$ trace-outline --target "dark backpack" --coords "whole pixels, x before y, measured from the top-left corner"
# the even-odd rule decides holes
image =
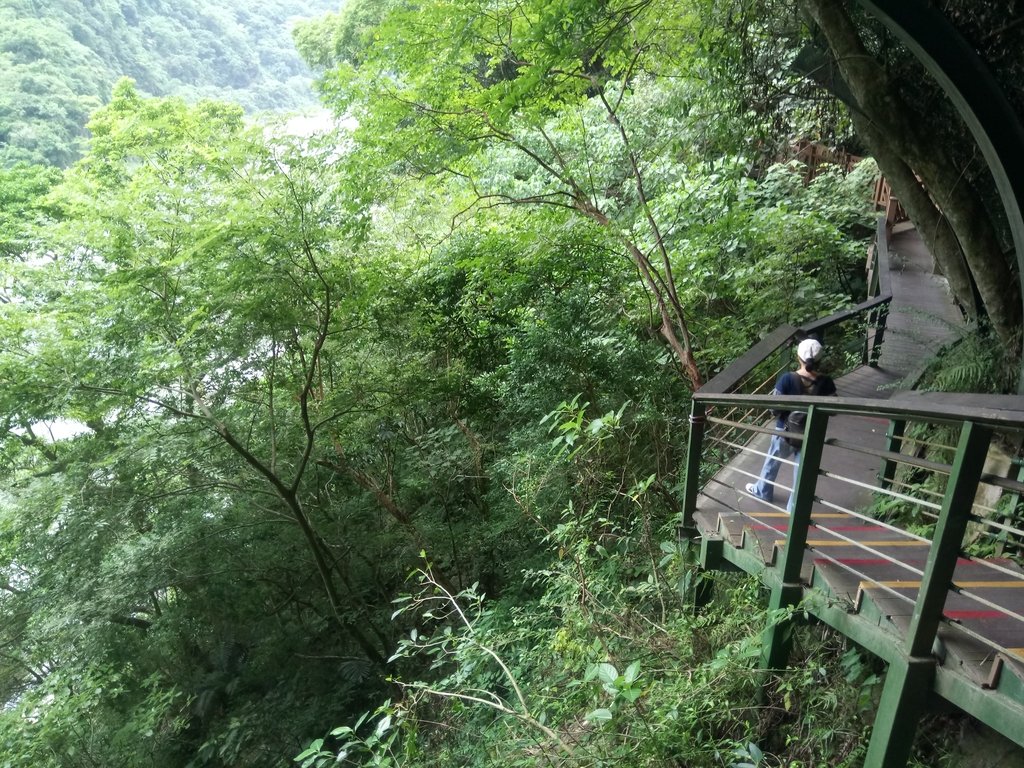
[[[785,420],[785,431],[791,433],[802,436],[805,430],[807,413],[802,411],[790,411]],[[819,376],[813,381],[806,394],[814,396],[836,393],[834,383],[828,376]],[[802,449],[803,439],[787,437],[783,438],[786,443],[797,450]]]
[[[790,411],[785,422],[785,432],[802,435],[805,429],[807,414],[801,411]],[[803,440],[787,436],[784,436],[784,441],[793,448],[800,450],[802,447]]]

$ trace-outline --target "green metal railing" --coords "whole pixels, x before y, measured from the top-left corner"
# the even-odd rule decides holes
[[[877,366],[884,338],[889,305],[892,298],[889,277],[890,267],[887,216],[879,216],[875,238],[868,252],[866,268],[868,289],[865,301],[850,309],[838,312],[799,327],[788,325],[779,326],[709,381],[694,395],[691,414],[682,526],[690,535],[694,532],[692,515],[703,480],[712,472],[726,465],[739,449],[731,438],[737,436],[736,427],[720,423],[708,443],[719,448],[708,452],[704,436],[709,427],[702,399],[716,393],[766,394],[772,391],[778,375],[792,364],[791,344],[799,337],[813,336],[824,341],[832,334],[860,340],[857,344],[860,350],[859,364]],[[734,422],[763,416],[766,408],[737,401],[724,418]],[[860,326],[859,333],[848,333],[850,326]],[[837,351],[842,358],[845,344],[837,344]]]
[[[900,531],[900,526],[876,519],[868,512],[843,508],[821,495],[818,486],[823,477],[835,482],[857,482],[821,465],[824,449],[872,454],[882,466],[896,469],[890,473],[879,472],[878,483],[866,490],[872,500],[894,500],[919,516],[918,533],[906,533],[909,540],[928,548],[924,568],[900,562],[874,546],[849,539],[850,545],[862,548],[862,558],[884,558],[906,570],[902,579],[919,582],[915,599],[882,582],[873,584],[893,598],[913,602],[913,613],[900,647],[880,648],[877,638],[854,637],[891,663],[880,706],[868,766],[902,766],[908,754],[916,720],[925,706],[934,679],[936,659],[931,654],[941,627],[951,628],[988,648],[994,658],[1024,662],[1024,616],[1019,608],[986,597],[953,577],[958,561],[968,561],[991,570],[995,579],[1024,581],[1024,573],[1010,560],[989,561],[977,556],[965,542],[969,524],[982,531],[973,544],[990,536],[1005,544],[1005,540],[1024,541],[1024,529],[991,516],[991,509],[975,502],[979,488],[992,487],[1011,495],[1024,495],[1024,485],[1015,479],[985,473],[984,465],[993,436],[1024,432],[1024,397],[978,398],[977,406],[949,404],[942,395],[922,396],[907,403],[871,399],[787,397],[787,407],[808,412],[801,455],[792,489],[796,500],[772,575],[772,609],[800,604],[808,584],[800,577],[807,558],[830,560],[829,554],[807,543],[811,528],[842,538],[842,534],[812,521],[812,505],[839,511]],[[951,428],[958,434],[953,447],[951,461],[942,462],[892,450],[848,445],[842,438],[829,435],[829,423],[838,417],[889,421],[907,428],[923,425]],[[949,592],[972,598],[991,612],[997,612],[1020,627],[1017,646],[991,639],[965,622],[949,619],[944,610]],[[751,413],[778,403],[763,395],[722,394],[697,396],[694,407],[711,424],[722,421],[714,413],[742,409]],[[762,663],[766,669],[784,669],[789,652],[789,628],[777,625],[767,632]],[[1024,734],[1024,720],[995,713],[986,716],[956,695],[951,700],[1018,741]],[[884,477],[894,477],[901,469],[918,473],[917,488],[885,488]],[[753,421],[745,425],[751,435],[772,431]],[[937,479],[929,489],[921,474]]]
[[[915,597],[907,597],[905,590],[863,575],[866,586],[894,599],[912,602],[912,614],[899,643],[866,630],[847,631],[890,663],[867,759],[866,766],[903,766],[907,760],[917,720],[934,688],[942,687],[942,695],[1019,742],[1024,738],[1024,690],[1017,710],[1001,710],[945,675],[937,683],[936,658],[931,654],[941,633],[952,631],[991,651],[996,676],[1002,663],[1024,662],[1024,610],[985,596],[953,579],[958,562],[969,562],[1013,586],[1024,574],[1011,560],[983,560],[981,553],[1003,554],[1024,541],[1014,511],[977,502],[979,488],[989,488],[1015,502],[1024,492],[1015,467],[1010,478],[984,472],[991,441],[1024,433],[1024,398],[914,393],[912,397],[890,399],[787,397],[786,409],[807,411],[808,416],[792,489],[794,503],[776,563],[770,564],[771,608],[797,605],[806,596],[806,559],[839,562],[809,543],[809,531],[818,528],[863,550],[865,557],[884,559],[906,570],[905,580],[917,584]],[[890,298],[884,220],[869,262],[874,296],[855,308],[796,329],[788,326],[777,329],[693,396],[683,509],[683,531],[698,536],[695,518],[700,493],[734,457],[745,452],[765,456],[755,445],[775,429],[766,423],[767,410],[779,402],[766,393],[798,332],[824,334],[850,323],[864,325],[862,364],[877,365]],[[868,543],[859,542],[820,525],[811,517],[814,504],[905,534],[907,541],[929,553],[922,567],[905,563]],[[987,612],[1020,624],[1018,647],[950,618],[946,606],[950,590],[978,602]],[[857,445],[828,430],[835,418],[889,423],[879,445]],[[821,462],[827,449],[833,457],[866,453],[878,466],[877,480],[868,484]],[[766,669],[784,669],[789,653],[789,628],[777,625],[766,632],[762,663]],[[820,493],[821,479],[853,486],[865,499],[860,509],[845,509]],[[939,432],[954,437],[943,442]],[[840,616],[834,622],[849,626]]]

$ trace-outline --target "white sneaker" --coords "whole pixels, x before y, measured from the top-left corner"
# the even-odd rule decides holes
[[[747,483],[745,487],[746,492],[752,496],[760,500],[765,501],[770,503],[770,500],[764,497],[757,493],[756,488],[756,484],[752,483]]]

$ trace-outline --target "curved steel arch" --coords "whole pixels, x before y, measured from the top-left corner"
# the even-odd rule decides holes
[[[1024,297],[1024,202],[1024,127],[987,65],[942,13],[920,0],[857,0],[865,9],[884,23],[914,53],[951,99],[973,134],[992,173],[1005,209],[1011,232]]]

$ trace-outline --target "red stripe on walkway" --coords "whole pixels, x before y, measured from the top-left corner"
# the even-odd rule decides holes
[[[883,558],[818,558],[814,560],[815,563],[849,565],[867,565],[891,563],[893,561]],[[908,565],[922,564],[927,562],[921,558],[901,560],[901,562]],[[973,562],[964,558],[958,558],[957,565],[969,565]]]
[[[942,614],[949,619],[982,619],[1007,618],[1006,614],[1000,611],[992,610],[947,610]]]

